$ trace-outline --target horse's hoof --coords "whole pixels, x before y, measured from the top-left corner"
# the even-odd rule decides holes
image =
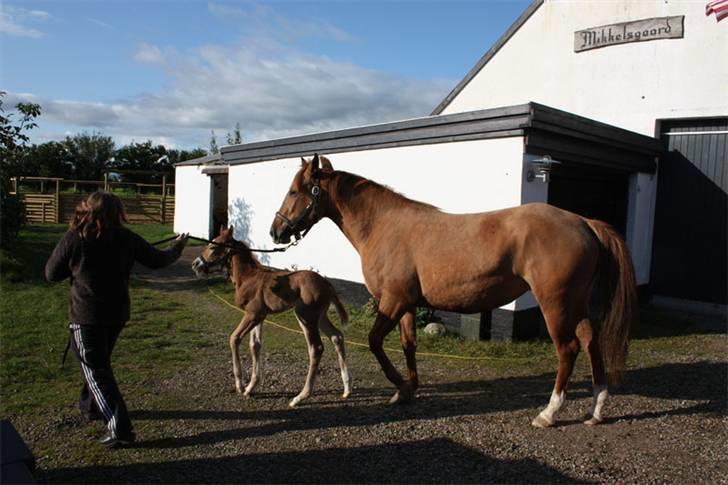
[[[296,397],[289,402],[289,407],[291,408],[295,408],[302,400],[301,398],[297,397]]]
[[[539,428],[543,428],[541,429],[552,427],[554,424],[554,422],[548,420],[541,415],[540,414],[531,422],[532,426]]]
[[[342,394],[342,398],[345,399],[349,398],[351,394],[351,391],[346,391]]]
[[[399,404],[401,405],[408,404],[414,401],[415,395],[415,389],[413,385],[407,382],[404,382],[389,401],[389,404]]]
[[[602,423],[602,419],[594,416],[593,416],[588,419],[584,421],[584,424],[588,426],[594,426]]]

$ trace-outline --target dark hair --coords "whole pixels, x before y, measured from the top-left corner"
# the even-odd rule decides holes
[[[74,216],[70,224],[72,229],[77,230],[83,239],[100,238],[103,232],[108,229],[114,227],[120,227],[124,222],[128,222],[122,202],[118,197],[108,192],[97,191],[89,195],[87,199],[83,200],[76,206]]]

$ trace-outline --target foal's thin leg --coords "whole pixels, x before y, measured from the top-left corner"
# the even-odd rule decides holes
[[[251,330],[250,335],[249,348],[251,356],[251,371],[250,380],[243,394],[247,398],[259,383],[262,375],[261,370],[261,366],[260,355],[262,343],[262,323],[260,323]]]
[[[591,426],[602,422],[602,409],[608,397],[608,391],[607,382],[599,340],[599,335],[594,330],[589,319],[583,319],[577,327],[577,335],[582,347],[589,357],[591,366],[594,400],[592,408],[584,423]]]
[[[255,318],[246,313],[246,314],[236,328],[229,337],[229,344],[231,349],[232,357],[233,371],[237,393],[243,393],[243,384],[239,348],[240,343],[245,334],[258,324],[257,323]]]
[[[319,322],[319,328],[331,341],[337,353],[339,366],[344,387],[344,391],[342,397],[346,398],[350,396],[352,387],[352,377],[345,360],[345,349],[344,338],[342,334],[332,323],[324,311]]]
[[[318,329],[318,325],[319,315],[313,318],[309,315],[300,315],[297,308],[296,315],[297,319],[302,329],[307,342],[309,357],[309,368],[304,386],[300,393],[290,401],[289,406],[294,407],[303,400],[310,396],[315,382],[316,374],[323,350],[323,346]]]
[[[400,335],[401,343],[404,353],[408,370],[407,374],[407,378],[403,384],[403,387],[409,387],[408,392],[414,393],[418,386],[418,378],[416,358],[416,349],[417,345],[416,338],[415,312],[411,311],[407,311],[400,320]]]

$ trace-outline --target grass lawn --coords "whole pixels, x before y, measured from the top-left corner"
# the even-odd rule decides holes
[[[67,283],[47,283],[43,273],[46,260],[68,226],[60,225],[30,225],[21,232],[17,249],[10,254],[3,253],[0,262],[0,387],[2,394],[0,417],[12,412],[33,412],[39,409],[75,400],[80,381],[74,357],[70,354],[64,366],[60,362],[68,339],[67,318],[69,289]],[[163,294],[136,281],[131,281],[132,315],[114,357],[127,388],[169,372],[190,361],[199,348],[211,345],[214,338],[200,329],[215,330],[220,326],[207,315],[200,312],[192,300]],[[169,225],[134,225],[130,228],[152,242],[174,235]]]
[[[66,283],[46,283],[43,278],[44,265],[54,246],[66,229],[66,225],[35,225],[21,231],[18,249],[10,255],[2,254],[0,270],[0,387],[2,394],[0,417],[16,413],[29,414],[74,402],[80,380],[73,355],[61,367],[61,359],[67,340],[67,309],[68,287]],[[227,336],[240,318],[239,312],[224,305],[213,296],[204,285],[197,285],[188,292],[167,292],[134,278],[131,284],[132,316],[114,354],[114,361],[122,388],[143,387],[145,382],[162,379],[216,352],[227,352]],[[420,333],[418,340],[418,357],[422,360],[437,359],[439,365],[455,368],[484,365],[497,369],[527,372],[555,372],[556,362],[553,347],[548,341],[510,343],[465,341],[456,337],[431,337]],[[661,359],[664,352],[674,346],[676,335],[694,331],[683,322],[671,321],[669,316],[646,313],[634,333],[638,338],[631,343],[631,352],[640,355],[642,364]],[[346,333],[349,351],[366,352],[367,335],[373,318],[361,308],[349,307],[350,323]],[[299,351],[304,348],[302,336],[270,328],[266,333],[264,352]],[[156,241],[173,235],[170,225],[136,225],[129,227],[150,241]],[[217,294],[229,301],[234,300],[230,283],[218,280],[210,285]],[[269,317],[274,322],[293,329],[298,329],[294,314],[288,313]],[[385,344],[391,353],[399,351],[399,340],[396,330],[387,339]],[[579,359],[577,370],[588,372],[583,354]],[[456,355],[461,358],[442,358],[442,354]],[[398,366],[402,356],[392,355]]]

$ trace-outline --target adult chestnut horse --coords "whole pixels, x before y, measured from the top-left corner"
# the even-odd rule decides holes
[[[390,402],[405,402],[413,399],[417,387],[415,310],[418,305],[464,313],[482,312],[504,305],[530,289],[539,303],[558,356],[558,369],[554,388],[548,405],[532,422],[533,426],[546,427],[555,424],[554,416],[566,400],[564,393],[581,345],[590,359],[595,400],[584,424],[593,425],[602,422],[602,410],[607,397],[607,384],[618,384],[624,369],[630,328],[637,305],[634,271],[625,243],[609,225],[574,214],[546,204],[532,204],[480,214],[447,214],[430,205],[408,199],[388,188],[362,177],[334,169],[328,159],[315,155],[311,161],[303,160],[269,232],[276,243],[285,243],[326,216],[336,224],[359,253],[367,289],[380,300],[378,314],[369,336],[369,345],[387,377],[399,389]],[[408,370],[407,380],[402,378],[383,350],[383,339],[398,323]],[[602,310],[597,319],[590,310],[590,304],[598,301]]]

